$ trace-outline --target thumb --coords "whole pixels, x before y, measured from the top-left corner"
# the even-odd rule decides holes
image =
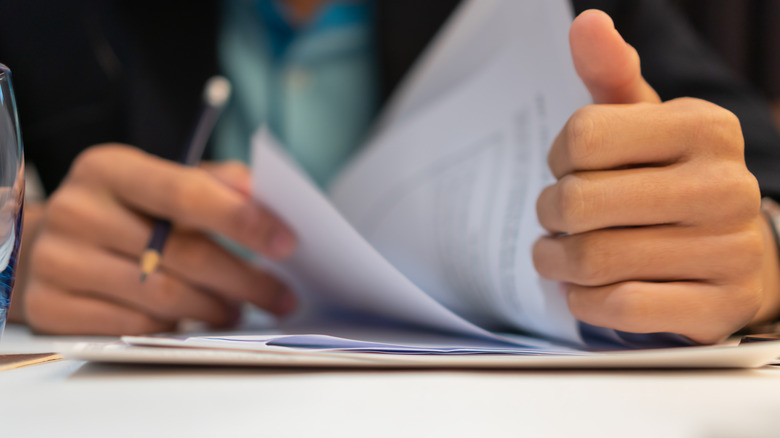
[[[604,12],[597,10],[587,10],[579,15],[572,24],[569,35],[573,61],[577,72],[597,104],[620,104],[646,102],[661,103],[657,94],[641,75],[639,56],[635,49],[625,42],[614,26],[612,19]]]

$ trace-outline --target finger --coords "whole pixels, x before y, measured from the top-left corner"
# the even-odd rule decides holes
[[[601,286],[630,280],[649,281],[706,281],[714,283],[733,276],[743,276],[755,271],[761,262],[760,233],[754,228],[747,229],[743,232],[714,235],[702,232],[695,234],[689,228],[673,227],[651,227],[647,228],[625,228],[594,231],[582,234],[540,238],[534,246],[533,257],[535,266],[540,275],[548,279],[585,286]]]
[[[281,317],[293,311],[297,302],[294,295],[284,284],[240,259],[201,233],[173,228],[162,254],[162,269],[176,274],[180,278],[197,287],[211,291],[231,301],[248,301]],[[75,237],[94,246],[105,248],[137,260],[143,250],[150,233],[150,222],[109,199],[100,201],[88,190],[78,187],[70,187],[52,198],[49,207],[50,223],[53,231]]]
[[[25,294],[26,321],[36,332],[66,335],[135,335],[156,333],[174,330],[175,326],[171,323],[158,320],[145,313],[107,301],[67,293],[61,289],[39,281],[32,281]]]
[[[139,281],[140,269],[135,261],[86,245],[67,239],[48,235],[41,237],[35,248],[36,275],[41,279],[62,289],[88,295],[103,301],[108,301],[149,315],[160,321],[174,323],[185,318],[191,318],[217,326],[224,326],[230,323],[234,317],[233,310],[225,302],[202,290],[199,290],[176,277],[163,272],[150,277],[143,284]]]
[[[618,168],[670,164],[686,158],[690,153],[690,143],[681,143],[679,137],[674,135],[680,132],[679,128],[692,119],[694,115],[686,109],[677,108],[681,105],[593,105],[584,107],[575,112],[554,140],[548,155],[548,164],[554,176],[558,179],[575,171],[594,170],[606,170]]]
[[[756,214],[758,204],[752,191],[755,187],[754,178],[731,162],[701,167],[680,165],[658,168],[653,167],[610,171],[579,172],[565,176],[555,184],[544,189],[537,200],[537,213],[541,225],[552,234],[564,233],[575,234],[604,228],[669,224],[690,225],[712,225],[726,229],[750,219]],[[720,178],[733,184],[712,184],[713,178]],[[712,209],[712,199],[717,199],[720,208]]]
[[[70,236],[77,240],[90,243],[94,246],[102,247],[132,257],[138,257],[145,248],[151,234],[152,221],[120,204],[116,199],[106,194],[98,194],[89,187],[71,184],[63,187],[53,194],[47,203],[46,216],[47,229],[54,233]]]
[[[251,175],[249,170],[244,163],[237,161],[229,161],[225,162],[207,162],[201,163],[201,167],[218,180],[229,187],[247,196],[251,196]]]
[[[744,153],[739,121],[734,114],[716,105],[696,99],[680,98],[658,105],[593,105],[584,107],[574,113],[554,141],[548,156],[548,163],[554,175],[558,178],[575,171],[592,170],[605,170],[630,167],[667,165],[689,159],[695,155],[705,151],[704,158],[718,157],[742,160]]]
[[[659,103],[661,99],[641,75],[640,60],[636,50],[625,42],[614,26],[612,19],[604,12],[596,10],[589,10],[580,14],[572,24],[569,37],[573,60],[578,74],[590,92],[595,102],[599,104],[610,103],[635,103],[644,102]]]
[[[598,287],[567,285],[567,297],[570,310],[577,319],[593,325],[636,333],[670,332],[682,334],[700,343],[715,343],[744,326],[755,313],[759,287],[755,285],[727,288],[701,282],[678,282],[658,283],[631,281]]]
[[[288,289],[286,285],[274,277],[230,253],[203,234],[198,233],[174,231],[169,238],[162,259],[162,266],[165,270],[173,273],[195,284],[216,292],[221,296],[232,301],[249,302],[278,316],[285,316],[297,308],[297,300],[294,293]]]
[[[230,188],[211,176],[204,169],[186,167],[150,155],[131,147],[104,146],[88,150],[80,155],[72,170],[71,181],[85,180],[98,187],[105,187],[127,205],[149,215],[168,219],[178,225],[221,234],[252,249],[274,258],[285,258],[292,254],[296,244],[294,235],[279,219],[244,194]]]

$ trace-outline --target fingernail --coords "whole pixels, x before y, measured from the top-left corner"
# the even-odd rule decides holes
[[[277,229],[271,235],[269,246],[270,256],[276,259],[281,260],[285,259],[291,256],[295,250],[296,244],[294,237],[290,233],[285,230]]]
[[[285,290],[277,298],[274,304],[274,313],[278,316],[287,316],[298,308],[298,301],[296,297],[291,291]]]

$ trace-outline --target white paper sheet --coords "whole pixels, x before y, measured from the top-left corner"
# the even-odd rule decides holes
[[[496,62],[464,85],[404,124],[378,137],[334,186],[333,199],[339,209],[364,238],[417,286],[456,313],[476,323],[490,328],[513,327],[568,340],[578,340],[577,324],[568,311],[564,299],[553,284],[543,281],[534,270],[531,257],[533,243],[543,232],[537,221],[535,209],[536,200],[543,187],[551,182],[546,165],[546,153],[552,132],[556,132],[573,109],[552,108],[544,91],[518,85],[511,91],[487,84],[507,83],[515,71],[514,53],[497,54]],[[551,121],[553,110],[561,115]]]
[[[565,1],[521,2],[494,0],[484,3],[472,2],[462,9],[490,31],[475,44],[487,44],[480,52],[478,63],[458,84],[424,105],[398,103],[399,110],[415,107],[414,116],[389,125],[369,144],[334,186],[333,199],[351,227],[283,153],[267,130],[261,130],[253,139],[254,190],[259,200],[269,206],[297,232],[301,246],[292,262],[283,267],[297,290],[304,292],[310,316],[338,308],[462,335],[496,339],[487,329],[520,329],[575,343],[582,342],[576,320],[569,314],[564,300],[553,284],[541,280],[531,265],[531,246],[542,231],[536,220],[535,201],[542,188],[552,181],[546,166],[547,147],[568,116],[589,99],[574,72],[565,38],[571,18]],[[442,70],[430,61],[417,78],[423,85]],[[474,39],[452,30],[449,35],[456,47]],[[448,44],[440,44],[445,61],[450,64],[454,58]],[[427,89],[412,82],[410,100]]]
[[[281,267],[298,292],[303,295],[305,319],[317,318],[326,312],[344,310],[421,327],[469,336],[491,338],[492,334],[467,322],[442,306],[418,288],[389,263],[348,224],[316,187],[278,146],[267,130],[262,128],[253,138],[253,188],[255,196],[269,207],[296,232],[299,246],[293,258]]]
[[[392,119],[332,187],[332,197],[339,210],[380,253],[421,289],[458,314],[487,328],[512,327],[571,341],[580,341],[578,326],[555,285],[541,279],[534,270],[531,257],[533,243],[543,232],[535,213],[535,202],[543,187],[554,181],[547,169],[546,154],[554,136],[575,110],[591,101],[573,69],[566,39],[570,17],[566,1],[524,2],[493,0],[478,5],[473,1],[461,10],[471,18],[456,17],[454,23],[475,22],[462,31],[466,36],[444,33],[445,41],[435,46],[432,61],[424,60],[416,79],[396,104]],[[444,92],[433,83],[450,66],[470,73]],[[475,53],[466,49],[461,60],[454,55],[456,48],[472,44],[493,48]],[[479,68],[467,68],[468,60],[475,61]],[[483,34],[473,32],[475,26],[483,30]]]

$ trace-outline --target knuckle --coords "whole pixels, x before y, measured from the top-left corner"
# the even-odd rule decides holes
[[[88,207],[93,203],[77,189],[70,187],[62,187],[53,194],[48,200],[46,209],[47,209],[44,225],[49,228],[62,231],[71,228],[75,225],[82,227],[88,224],[93,224],[97,222],[97,216],[101,215],[101,211],[93,211]]]
[[[740,193],[740,198],[746,200],[746,208],[747,208],[756,213],[760,211],[761,194],[758,181],[755,176],[744,167],[744,165],[740,165],[739,173],[735,179],[737,180]]]
[[[712,103],[707,103],[709,119],[708,120],[713,127],[720,128],[717,132],[719,134],[726,134],[725,138],[730,139],[736,134],[741,138],[741,124],[739,118],[732,112],[722,107]]]
[[[116,161],[118,155],[133,150],[130,146],[115,144],[102,144],[87,148],[74,159],[69,176],[73,179],[79,179],[88,178],[104,171],[107,162]]]
[[[729,110],[715,104],[710,103],[713,122],[719,126],[723,127],[728,132],[741,134],[741,124],[737,115]]]
[[[758,182],[754,175],[743,168],[735,178],[736,183],[732,193],[735,198],[736,206],[735,211],[742,219],[751,220],[760,214],[761,202],[761,195]]]
[[[75,178],[93,174],[97,170],[101,168],[102,160],[102,151],[100,147],[92,147],[85,150],[78,155],[77,155],[72,164],[70,174]]]
[[[78,215],[82,204],[72,196],[72,191],[64,187],[52,194],[47,203],[46,220],[46,224],[56,227],[66,221],[70,218]]]
[[[705,150],[710,155],[743,157],[744,143],[740,122],[737,116],[730,111],[713,103],[693,98],[679,98],[674,101],[677,107],[679,120],[690,134],[690,143],[698,149]]]
[[[590,161],[593,154],[599,150],[599,147],[602,142],[600,137],[602,132],[600,128],[603,124],[604,117],[602,108],[596,105],[588,105],[577,110],[571,117],[567,123],[565,128],[566,132],[566,154],[569,160],[576,169],[580,165],[586,165]]]
[[[181,177],[174,180],[169,180],[167,187],[162,188],[168,192],[172,210],[179,213],[184,214],[198,210],[203,201],[203,195],[207,188],[207,179],[210,178],[205,170],[197,168],[183,168]]]
[[[724,155],[742,158],[744,151],[744,141],[739,120],[732,112],[718,106],[712,105],[710,117],[706,120],[708,125],[705,128],[709,134],[711,143],[716,150]]]
[[[709,183],[712,193],[707,193],[706,199],[716,203],[718,208],[711,210],[721,212],[721,219],[723,225],[740,224],[754,220],[760,211],[761,197],[759,186],[755,177],[740,163],[731,163],[717,167],[718,176],[715,184]],[[707,181],[712,181],[712,178],[703,178],[702,185]]]

